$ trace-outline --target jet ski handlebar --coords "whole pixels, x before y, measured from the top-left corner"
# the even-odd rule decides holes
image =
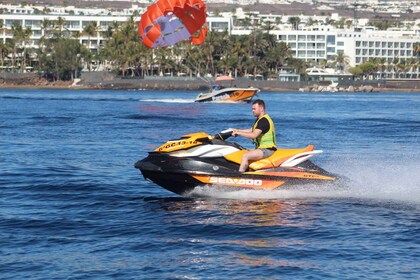
[[[215,135],[214,134],[214,139],[225,140],[232,136],[233,130],[231,130],[227,129],[229,130],[224,130]]]

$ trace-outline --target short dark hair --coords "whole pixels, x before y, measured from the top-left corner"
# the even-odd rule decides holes
[[[255,99],[257,100],[254,100],[252,104],[255,105],[253,104],[258,104],[258,105],[263,107],[264,111],[265,109],[266,105],[265,107],[265,103],[264,101],[260,99]]]

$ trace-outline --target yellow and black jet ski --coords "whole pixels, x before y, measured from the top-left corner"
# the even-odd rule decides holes
[[[312,163],[309,158],[323,151],[315,150],[313,145],[298,149],[278,149],[270,157],[249,163],[249,171],[242,173],[238,171],[242,156],[247,150],[237,143],[225,141],[232,135],[232,131],[224,131],[213,136],[203,132],[185,135],[178,139],[169,141],[157,148],[145,158],[135,163],[135,168],[139,169],[145,178],[177,194],[184,195],[191,191],[198,186],[209,185],[223,186],[230,189],[245,189],[270,190],[297,185],[334,182],[336,177]]]

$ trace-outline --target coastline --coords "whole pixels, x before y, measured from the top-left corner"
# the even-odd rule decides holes
[[[112,90],[168,90],[207,91],[209,86],[209,82],[203,79],[186,77],[147,77],[142,79],[134,77],[119,77],[109,72],[84,72],[80,80],[74,81],[59,81],[51,82],[33,73],[0,73],[0,88],[21,89],[60,89],[83,90],[97,90],[101,89]],[[380,85],[377,81],[354,81],[353,83],[343,82],[338,84],[341,89],[355,88],[353,90],[342,90],[339,92],[358,92],[362,91],[373,92],[411,92],[415,93],[420,92],[420,81],[416,80],[394,80],[390,81],[381,81]],[[298,92],[304,89],[313,88],[326,82],[283,82],[276,80],[251,80],[242,78],[234,81],[234,85],[240,87],[254,87],[258,88],[262,91],[275,92]],[[223,86],[230,86],[228,83]]]

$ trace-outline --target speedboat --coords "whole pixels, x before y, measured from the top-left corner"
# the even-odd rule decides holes
[[[227,130],[212,136],[204,132],[188,134],[174,140],[170,140],[149,153],[147,157],[135,163],[135,168],[139,169],[145,178],[170,191],[180,195],[187,195],[198,186],[222,187],[231,190],[247,189],[264,190],[272,190],[308,184],[326,183],[334,181],[338,178],[314,164],[308,159],[323,152],[319,150],[315,150],[313,145],[296,149],[278,149],[270,157],[256,161],[250,162],[248,171],[242,173],[238,171],[242,156],[247,150],[237,143],[226,140],[232,135],[232,130]]]
[[[252,99],[260,90],[256,88],[250,87],[246,88],[230,87],[225,88],[217,89],[212,89],[212,91],[207,93],[201,93],[195,98],[194,102],[244,102],[249,103]]]

